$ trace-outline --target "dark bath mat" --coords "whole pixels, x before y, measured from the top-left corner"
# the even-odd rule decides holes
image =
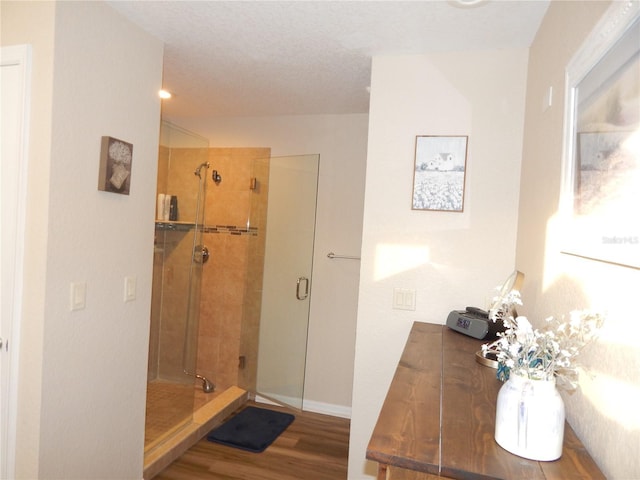
[[[276,411],[249,406],[209,433],[206,440],[257,453],[264,451],[295,419],[293,415]]]

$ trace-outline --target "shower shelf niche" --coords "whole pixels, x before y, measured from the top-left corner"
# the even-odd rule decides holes
[[[258,228],[251,226],[221,225],[203,225],[199,224],[198,226],[205,233],[240,235],[247,235],[258,236]],[[163,231],[189,231],[197,226],[192,222],[170,221],[156,221],[155,226],[156,230]]]
[[[187,231],[193,229],[196,225],[192,222],[170,221],[156,221],[155,224],[157,230],[161,230],[166,231],[166,230],[173,231]]]

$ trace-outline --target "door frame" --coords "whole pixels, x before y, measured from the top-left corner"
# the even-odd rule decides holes
[[[8,273],[3,271],[3,285],[8,281],[12,287],[8,291],[3,286],[3,293],[0,302],[3,314],[0,323],[3,345],[0,351],[0,403],[2,407],[0,421],[0,478],[13,478],[15,473],[17,420],[20,329],[23,312],[23,291],[25,251],[28,157],[32,54],[30,45],[5,46],[0,48],[0,68],[18,68],[14,86],[18,101],[8,107],[3,104],[2,115],[2,123],[13,122],[18,127],[10,131],[2,130],[2,142],[13,168],[6,168],[9,163],[5,157],[2,162],[2,170],[0,188],[1,198],[9,202],[9,208],[14,209],[15,214],[8,226],[3,222],[1,233],[2,256],[6,255],[14,258]]]

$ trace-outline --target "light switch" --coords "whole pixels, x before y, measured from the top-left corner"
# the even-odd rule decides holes
[[[549,86],[547,90],[545,92],[543,98],[543,102],[542,111],[544,112],[550,108],[553,104],[553,87]]]
[[[70,311],[75,311],[80,310],[85,308],[86,304],[86,283],[82,282],[72,282],[70,285]]]
[[[136,286],[137,280],[135,276],[127,276],[124,280],[124,301],[127,302],[132,301],[136,299]]]
[[[394,288],[393,295],[393,309],[409,310],[414,311],[416,307],[416,290],[414,289]]]

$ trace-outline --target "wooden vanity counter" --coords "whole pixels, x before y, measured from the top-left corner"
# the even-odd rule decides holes
[[[367,449],[366,458],[379,463],[378,480],[424,480],[442,477],[468,480],[473,479],[601,479],[605,478],[569,425],[565,424],[564,448],[561,459],[551,462],[541,462],[524,459],[502,449],[494,440],[495,410],[498,391],[502,384],[495,376],[496,370],[475,362],[475,354],[483,342],[450,330],[447,326],[415,322],[412,328]]]

